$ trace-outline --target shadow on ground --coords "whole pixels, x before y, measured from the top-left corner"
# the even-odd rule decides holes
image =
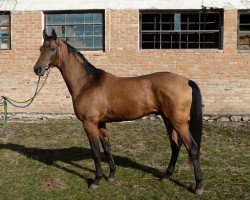
[[[77,161],[89,159],[93,159],[90,152],[90,149],[82,147],[74,147],[58,149],[44,149],[31,147],[27,147],[23,145],[9,143],[6,144],[0,144],[0,149],[6,149],[17,152],[25,156],[30,159],[38,161],[47,165],[50,165],[65,171],[72,174],[76,175],[83,179],[90,185],[93,180],[73,170],[60,165],[55,162],[60,161],[69,164],[73,166],[92,173],[95,173],[95,171],[89,168],[80,165],[74,162]],[[126,157],[115,155],[113,155],[116,165],[121,166],[125,168],[130,168],[145,172],[146,173],[151,174],[158,179],[161,180],[162,173],[160,170],[147,166],[141,164]],[[188,187],[184,184],[178,181],[171,178],[170,181],[181,187],[185,188],[190,191],[190,187]],[[101,153],[102,160],[104,160],[104,153]]]

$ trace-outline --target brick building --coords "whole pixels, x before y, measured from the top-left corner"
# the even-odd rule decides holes
[[[246,115],[250,114],[250,1],[230,0],[226,1],[194,0],[187,1],[179,0],[140,0],[136,1],[108,0],[85,1],[77,0],[68,1],[58,0],[51,1],[45,0],[41,1],[35,0],[11,0],[0,3],[0,95],[4,94],[17,99],[28,99],[34,90],[37,79],[33,71],[33,67],[39,55],[39,48],[42,43],[42,31],[45,27],[49,32],[53,27],[61,39],[66,40],[80,50],[89,61],[97,67],[119,76],[135,76],[160,71],[168,71],[176,73],[194,80],[200,85],[202,92],[205,106],[204,110],[205,114],[233,114]],[[58,70],[52,69],[48,82],[41,94],[28,109],[9,108],[11,112],[67,113],[73,113],[70,95]]]

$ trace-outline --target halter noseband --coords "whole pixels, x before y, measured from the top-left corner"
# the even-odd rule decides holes
[[[55,60],[57,55],[58,55],[58,51],[60,44],[59,43],[55,41],[56,45],[57,45],[55,49],[56,52],[55,53],[51,62],[46,66],[45,70],[46,70],[50,69]]]

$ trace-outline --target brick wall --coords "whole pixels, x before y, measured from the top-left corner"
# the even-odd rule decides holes
[[[205,107],[204,114],[250,114],[250,53],[237,53],[237,10],[224,10],[224,43],[223,50],[139,50],[139,10],[105,10],[105,52],[82,52],[92,64],[116,75],[121,76],[132,76],[146,74],[158,71],[170,71],[184,76],[194,80],[201,86]],[[32,96],[32,91],[34,91],[37,78],[34,74],[33,67],[39,55],[39,48],[42,42],[43,18],[43,13],[38,12],[12,12],[11,29],[12,50],[0,51],[0,94],[5,94],[17,99],[26,99]],[[41,94],[28,109],[18,109],[10,107],[10,112],[33,112],[56,113],[69,113],[73,112],[70,95],[67,90],[66,86],[58,70],[52,69],[48,82]]]

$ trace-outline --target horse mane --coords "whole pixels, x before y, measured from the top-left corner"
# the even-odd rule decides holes
[[[68,52],[72,53],[75,57],[81,61],[83,61],[84,65],[83,66],[86,70],[86,72],[92,75],[97,75],[99,77],[102,73],[103,75],[104,70],[100,69],[97,68],[88,61],[81,52],[77,51],[76,49],[66,42],[63,43],[66,44],[68,51]]]

